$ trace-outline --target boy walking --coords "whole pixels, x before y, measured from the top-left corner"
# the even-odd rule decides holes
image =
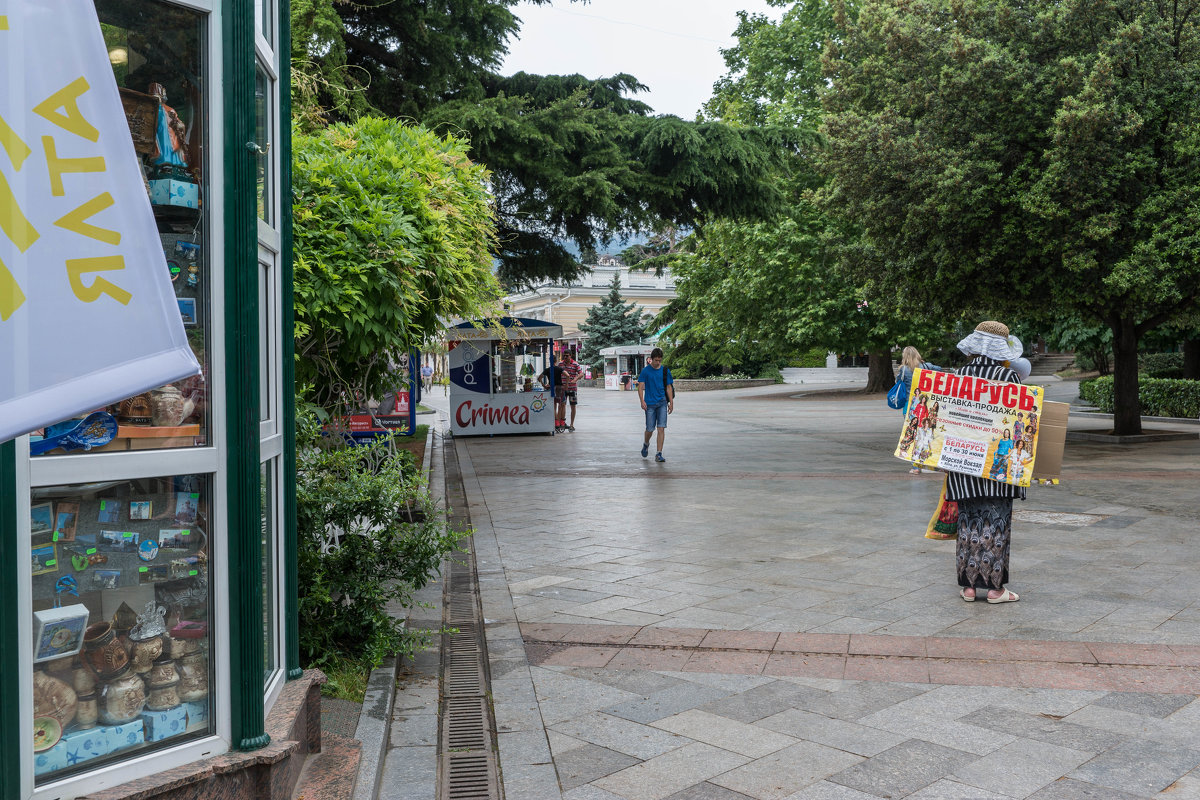
[[[651,352],[649,364],[638,374],[637,385],[640,402],[646,417],[646,428],[641,454],[643,458],[648,456],[649,443],[652,435],[657,432],[657,449],[655,462],[666,462],[662,452],[668,416],[673,410],[674,387],[669,370],[662,367],[663,351],[656,346]]]

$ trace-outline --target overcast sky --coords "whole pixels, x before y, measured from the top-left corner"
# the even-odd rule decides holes
[[[513,10],[522,21],[518,40],[509,40],[509,53],[500,72],[507,75],[519,71],[543,74],[582,74],[592,79],[622,72],[631,73],[650,89],[635,96],[659,112],[691,119],[710,96],[713,83],[726,72],[720,49],[733,45],[738,10],[765,13],[777,19],[782,11],[768,7],[764,0],[596,0],[587,4],[556,0],[550,5],[539,7],[520,2]]]

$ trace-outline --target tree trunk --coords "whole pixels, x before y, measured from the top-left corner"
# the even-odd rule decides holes
[[[1113,433],[1119,435],[1134,435],[1142,433],[1139,392],[1137,347],[1138,339],[1133,320],[1117,320],[1113,329],[1114,337],[1113,345],[1114,357],[1114,404]]]
[[[1183,362],[1183,378],[1195,380],[1200,380],[1200,336],[1188,339],[1184,343],[1182,349],[1184,355]]]
[[[866,390],[868,393],[877,392],[886,392],[895,384],[896,377],[890,351],[886,350],[869,352],[868,363],[868,378]]]

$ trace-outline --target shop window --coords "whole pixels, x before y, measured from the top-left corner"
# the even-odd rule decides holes
[[[117,419],[117,437],[85,452],[142,450],[207,445],[211,421],[209,407],[210,302],[213,265],[207,221],[206,107],[205,79],[207,15],[158,1],[95,0],[102,31],[157,226],[168,270],[189,342],[202,368],[203,373],[99,409]],[[65,453],[60,437],[78,426],[82,416],[33,432],[30,451],[35,455]]]
[[[39,784],[211,733],[210,558],[211,479],[201,474],[36,488],[31,491],[31,566],[34,664],[32,736],[34,741],[34,775]]]
[[[259,218],[269,225],[273,224],[273,179],[270,154],[272,134],[272,91],[273,86],[261,64],[256,64],[255,99],[255,142],[258,147],[256,151],[257,205]]]
[[[274,478],[272,466],[276,462],[268,461],[260,465],[261,535],[262,581],[263,603],[264,661],[264,683],[268,683],[277,668],[276,645],[274,560],[276,555],[274,544]]]

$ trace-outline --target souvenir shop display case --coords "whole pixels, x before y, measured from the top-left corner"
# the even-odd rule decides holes
[[[288,6],[276,0],[93,0],[183,326],[202,372],[0,444],[0,642],[0,796],[6,800],[61,800],[145,796],[156,779],[171,787],[175,772],[218,757],[226,759],[225,774],[256,768],[250,754],[270,745],[267,716],[299,677],[294,529],[294,400],[292,387],[290,213],[281,206],[290,177],[288,74]],[[192,785],[193,796],[239,797],[233,782],[210,792]],[[36,0],[0,0],[0,19],[13,8]],[[227,760],[246,750],[244,765]]]

